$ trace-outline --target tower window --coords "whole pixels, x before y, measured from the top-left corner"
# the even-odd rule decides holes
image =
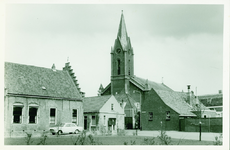
[[[117,63],[118,67],[117,69],[119,69],[117,71],[119,72],[117,72],[119,76],[121,71],[120,66],[120,62],[121,64],[120,59],[118,59],[117,61],[118,65]]]
[[[130,61],[129,59],[128,66],[128,75],[130,75]]]

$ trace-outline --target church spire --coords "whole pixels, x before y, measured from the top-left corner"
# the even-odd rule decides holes
[[[117,38],[119,39],[123,49],[126,50],[128,49],[128,44],[129,46],[128,42],[129,44],[128,40],[128,36],[126,27],[123,13],[123,10],[122,10],[120,22],[118,31]]]

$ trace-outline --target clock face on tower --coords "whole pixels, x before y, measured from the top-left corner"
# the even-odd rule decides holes
[[[117,49],[116,52],[119,54],[121,51],[121,49]]]

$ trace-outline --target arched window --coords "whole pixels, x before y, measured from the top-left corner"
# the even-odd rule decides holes
[[[37,124],[38,122],[38,107],[40,107],[36,104],[32,103],[33,104],[29,104],[29,111],[28,118],[29,124]]]
[[[119,76],[121,72],[120,66],[121,68],[120,64],[121,65],[120,59],[118,59],[117,62],[117,72]]]
[[[22,122],[22,114],[24,105],[21,103],[14,103],[13,106],[13,120],[12,118],[13,123],[17,123],[21,124]]]
[[[130,61],[129,59],[128,66],[128,75],[130,75]]]

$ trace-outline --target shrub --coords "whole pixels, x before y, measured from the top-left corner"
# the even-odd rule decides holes
[[[222,145],[222,139],[221,141],[222,137],[222,134],[219,135],[221,136],[215,136],[215,141],[212,143],[215,145]]]
[[[99,131],[101,135],[105,135],[106,134],[106,130],[105,126],[101,125],[100,124]]]
[[[144,138],[143,143],[143,145],[157,145],[155,141],[155,137],[151,137],[153,138]]]
[[[36,145],[46,145],[46,140],[48,136],[43,132],[42,137],[41,135],[40,142]]]
[[[137,131],[133,131],[133,136],[137,136]]]
[[[131,139],[130,144],[131,145],[136,145],[136,141],[134,140],[133,142]],[[128,145],[128,141],[127,143],[125,140],[124,145]]]
[[[125,130],[123,129],[118,129],[117,131],[117,135],[120,136],[125,136],[126,134]]]
[[[110,130],[108,130],[106,134],[108,136],[112,135],[112,131]]]
[[[91,135],[86,136],[86,131],[82,131],[84,132],[81,132],[81,134],[77,136],[78,137],[74,140],[72,136],[72,138],[73,144],[76,145],[102,145],[102,143],[98,141],[95,140],[93,136],[94,135],[89,134]]]
[[[33,143],[32,137],[32,133],[29,133],[25,132],[26,134],[25,141],[27,145],[31,145],[29,144]]]
[[[161,130],[160,133],[160,134],[161,135],[157,136],[160,140],[160,143],[158,144],[163,145],[170,145],[171,143],[171,137],[166,134],[166,131]]]

